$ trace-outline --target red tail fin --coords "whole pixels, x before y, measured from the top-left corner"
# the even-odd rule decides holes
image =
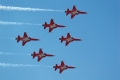
[[[44,27],[45,30],[47,26],[47,22],[45,22]]]
[[[58,39],[61,40],[61,44],[62,43],[64,39],[63,35],[61,38]]]
[[[55,72],[57,69],[58,65],[56,63],[55,68]]]
[[[18,35],[19,36],[15,39],[17,39],[17,44],[20,40],[20,36]]]
[[[34,51],[33,54],[33,60],[35,57],[36,53]]]
[[[65,10],[66,16],[70,13],[70,10],[68,8],[66,12]]]

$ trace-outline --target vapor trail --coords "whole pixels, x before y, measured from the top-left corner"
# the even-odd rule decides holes
[[[59,10],[47,9],[34,8],[26,7],[20,7],[8,6],[4,6],[0,5],[0,10],[7,10],[11,11],[11,10],[24,11],[54,11],[59,12],[63,12],[65,11]]]
[[[17,64],[5,63],[0,63],[0,67],[53,67],[51,66],[47,66],[41,65],[37,65],[25,64]]]
[[[0,21],[0,24],[3,25],[43,25],[41,24],[37,24],[27,23],[15,22],[10,22],[4,21]]]
[[[16,38],[4,37],[0,37],[0,38],[7,39],[14,39]]]
[[[27,54],[21,53],[17,53],[5,52],[0,52],[0,55],[30,55],[32,54]]]

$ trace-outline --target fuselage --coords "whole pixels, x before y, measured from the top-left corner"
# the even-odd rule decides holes
[[[56,28],[58,26],[55,24],[51,25],[50,23],[50,28]]]
[[[36,53],[38,54],[31,54],[32,56],[41,57],[39,58],[45,57],[45,53],[39,54],[41,53]]]
[[[41,57],[45,57],[45,54],[43,53],[41,54],[39,54],[38,57],[43,58]]]
[[[29,42],[30,41],[30,37],[25,37],[21,39],[25,42]]]
[[[51,24],[53,25],[49,24],[45,24],[47,25],[43,24],[43,26],[49,27],[52,28],[56,28],[58,26],[55,24]]]
[[[70,13],[73,15],[75,15],[79,14],[78,10],[73,11]]]
[[[66,65],[65,65],[60,68],[62,70],[63,70],[67,69]]]
[[[66,38],[66,41],[69,42],[73,41],[73,38],[71,36],[70,38]]]
[[[75,39],[72,37],[68,38],[59,38],[59,40],[68,41],[66,42],[71,42]]]

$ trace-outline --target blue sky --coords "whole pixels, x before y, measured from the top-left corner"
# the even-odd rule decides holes
[[[3,80],[119,80],[120,78],[120,69],[119,48],[120,42],[119,44],[120,39],[119,34],[119,0],[76,0],[72,1],[68,0],[50,0],[52,1],[44,0],[21,0],[17,1],[13,0],[9,1],[10,0],[0,0],[0,4],[3,5],[8,6],[23,7],[40,8],[58,10],[65,10],[68,8],[72,9],[72,5],[76,5],[77,9],[88,12],[88,14],[75,16],[74,19],[70,19],[70,15],[66,16],[64,12],[60,12],[38,11],[34,12],[30,11],[8,11],[0,10],[0,21],[16,22],[29,23],[38,24],[42,24],[46,21],[48,23],[49,23],[51,18],[54,19],[55,23],[66,25],[67,27],[63,29],[58,28],[53,30],[52,33],[48,33],[48,29],[44,30],[42,26],[26,25],[1,25],[0,23],[0,52],[6,52],[17,53],[30,54],[34,51],[38,52],[39,48],[43,48],[43,52],[50,53],[56,55],[53,57],[47,57],[43,59],[39,62],[37,62],[37,58],[33,59],[32,58],[31,56],[25,55],[0,55],[0,63],[24,64],[53,66],[53,65],[57,63],[59,65],[62,60],[66,63],[65,64],[77,67],[76,69],[70,69],[66,70],[61,74],[59,74],[59,71],[54,71],[54,69],[50,67],[4,67],[6,68],[0,67],[0,79]],[[33,37],[41,39],[41,41],[31,42],[28,43],[23,47],[21,42],[18,43],[14,40],[9,38],[14,38],[18,35],[23,36],[23,32],[27,32],[27,34],[31,37]],[[71,43],[66,47],[64,42],[60,43],[59,39],[62,35],[65,36],[69,32],[70,32],[72,37],[80,38],[84,41],[78,42],[73,42]],[[10,37],[7,39],[1,37],[3,37]]]

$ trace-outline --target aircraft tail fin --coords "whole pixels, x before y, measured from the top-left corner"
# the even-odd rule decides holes
[[[44,27],[45,30],[47,26],[47,22],[45,22]]]
[[[34,51],[33,54],[33,60],[35,57],[36,53]]]
[[[61,44],[62,43],[64,39],[63,35],[61,38],[58,39],[61,40]]]
[[[57,69],[58,65],[56,63],[55,68],[55,72]]]
[[[16,37],[17,43],[20,41],[20,36],[18,35],[17,39]]]
[[[65,10],[66,16],[70,13],[70,10],[68,8],[66,12]]]

